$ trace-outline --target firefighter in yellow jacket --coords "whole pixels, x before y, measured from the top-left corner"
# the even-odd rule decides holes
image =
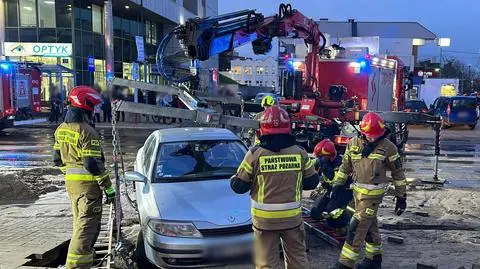
[[[361,249],[365,240],[365,258],[357,265],[356,269],[380,269],[382,260],[382,244],[377,221],[377,211],[384,195],[386,185],[389,181],[386,174],[387,170],[390,170],[395,188],[396,204],[395,211],[397,215],[401,215],[406,209],[406,180],[400,156],[395,145],[386,138],[384,121],[378,114],[371,112],[365,115],[360,124],[361,137],[352,139],[348,146],[338,173],[335,178],[334,188],[341,187],[351,173],[354,180],[353,187],[355,206],[355,213],[349,225],[345,243],[342,249],[339,261],[333,268],[338,269],[354,268],[355,264],[359,258]]]
[[[104,157],[101,145],[100,136],[90,124],[94,106],[102,102],[101,96],[89,86],[79,86],[72,89],[68,97],[69,107],[65,120],[57,129],[55,133],[54,156],[54,163],[65,172],[66,188],[71,203],[73,216],[73,231],[66,262],[66,268],[91,268],[94,256],[93,247],[100,231],[102,208],[102,191],[107,195],[107,201],[112,202],[115,196],[115,191],[109,178],[109,173],[105,170]]]
[[[261,102],[261,106],[264,110],[263,112],[261,112],[257,113],[253,119],[256,120],[260,120],[265,110],[268,109],[270,107],[274,106],[275,102],[274,98],[270,95],[267,95],[263,97]],[[258,145],[260,144],[259,133],[258,131],[256,134],[254,129],[250,129],[249,132],[250,137],[254,137],[254,145]]]
[[[279,262],[279,252],[278,245],[282,244],[285,257],[285,269],[303,269],[308,267],[307,262],[305,240],[305,234],[301,208],[302,190],[312,190],[319,184],[319,177],[314,168],[315,160],[311,160],[305,150],[295,144],[295,138],[291,134],[290,120],[286,111],[276,106],[266,108],[260,120],[260,144],[248,151],[236,174],[231,178],[231,186],[234,191],[241,194],[250,191],[251,199],[251,210],[255,239],[255,264],[257,269],[274,269],[281,268]]]

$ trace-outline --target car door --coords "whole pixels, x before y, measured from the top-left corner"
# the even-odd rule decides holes
[[[149,216],[152,216],[152,211],[154,215],[158,215],[154,213],[159,211],[156,208],[155,199],[153,193],[151,192],[152,176],[152,167],[155,162],[157,145],[157,138],[153,135],[146,140],[140,157],[144,160],[138,163],[137,171],[143,175],[147,178],[146,182],[136,182],[136,192],[138,209],[140,216],[140,220],[141,222]]]

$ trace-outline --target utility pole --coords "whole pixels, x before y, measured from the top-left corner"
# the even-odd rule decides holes
[[[109,82],[114,76],[114,61],[113,30],[113,19],[112,0],[104,0],[104,25],[105,57],[106,61],[105,68],[107,90],[111,98],[113,91],[113,86]]]

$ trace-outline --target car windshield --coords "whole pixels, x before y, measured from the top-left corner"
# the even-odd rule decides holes
[[[410,102],[406,102],[405,107],[409,109],[425,109],[427,108],[424,102],[420,101],[408,101]]]
[[[156,166],[154,172],[154,183],[159,182],[172,182],[187,181],[206,180],[215,178],[219,179],[229,177],[233,175],[242,161],[246,153],[246,147],[239,141],[213,141],[207,140],[205,141],[194,141],[165,143],[160,145],[158,152]]]
[[[453,109],[466,108],[470,109],[472,108],[476,108],[476,99],[472,98],[463,98],[461,99],[453,99],[452,102],[452,107]]]
[[[439,109],[443,109],[447,107],[449,100],[450,99],[444,98],[440,98],[442,99],[437,99],[437,101],[435,107],[435,108]]]

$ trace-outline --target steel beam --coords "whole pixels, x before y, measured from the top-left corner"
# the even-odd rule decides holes
[[[118,78],[113,78],[111,82],[113,85],[131,88],[137,88],[143,90],[151,91],[161,93],[173,95],[178,95],[181,99],[184,95],[186,100],[191,106],[195,105],[193,99],[198,99],[194,101],[201,102],[203,98],[203,100],[208,101],[225,103],[230,104],[235,104],[240,105],[243,101],[238,97],[206,96],[202,96],[202,94],[194,95],[183,89],[170,86],[148,83],[137,81],[129,80]]]
[[[385,122],[394,123],[418,124],[440,124],[440,117],[427,114],[423,113],[410,112],[388,111],[374,111],[377,113],[383,118]],[[366,114],[372,111],[360,111],[360,117],[362,117]]]
[[[258,121],[251,119],[222,115],[210,109],[204,109],[190,110],[167,107],[161,107],[153,105],[143,104],[125,101],[118,101],[116,104],[118,112],[119,111],[144,114],[177,118],[194,121],[195,122],[217,125],[225,125],[257,129],[259,125]]]

